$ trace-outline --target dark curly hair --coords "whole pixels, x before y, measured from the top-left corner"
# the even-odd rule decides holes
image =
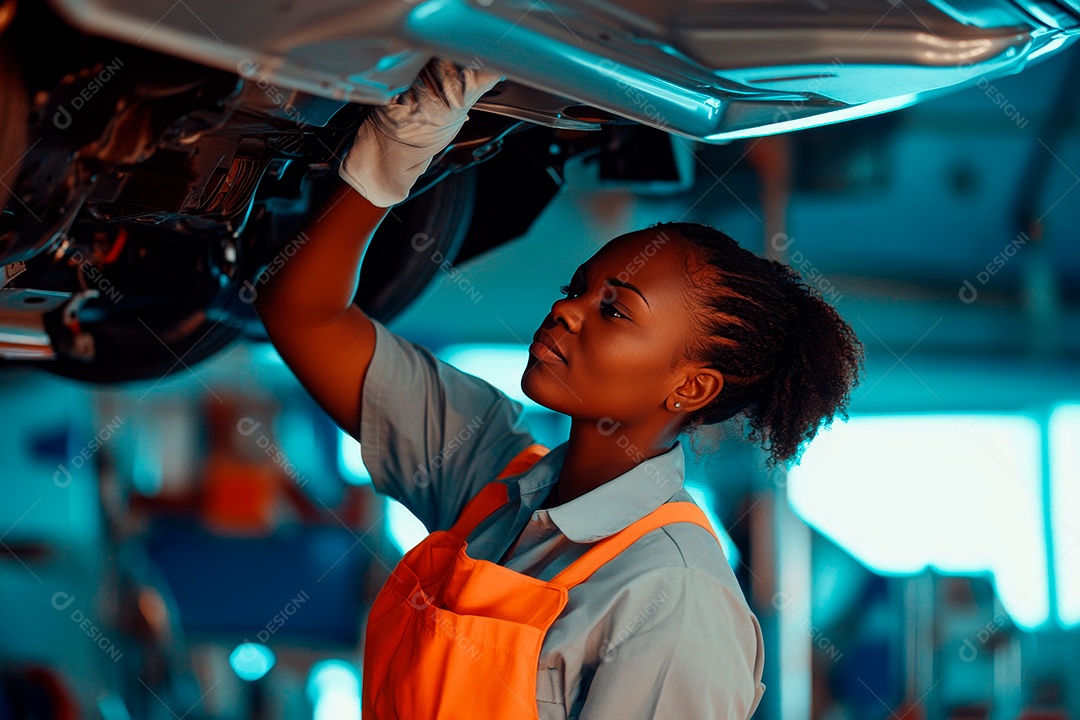
[[[687,265],[692,300],[701,309],[691,339],[675,355],[706,364],[724,374],[724,386],[711,404],[688,416],[683,431],[719,423],[742,413],[750,427],[749,440],[759,443],[768,453],[768,468],[800,459],[805,444],[837,414],[846,420],[850,391],[861,379],[864,348],[848,323],[790,266],[753,254],[720,230],[699,223],[655,223],[650,229],[673,235],[690,243]]]

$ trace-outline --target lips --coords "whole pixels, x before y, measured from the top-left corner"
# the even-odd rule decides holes
[[[551,336],[546,331],[538,331],[534,336],[534,341],[542,345],[549,350],[563,362],[566,363],[566,357]]]

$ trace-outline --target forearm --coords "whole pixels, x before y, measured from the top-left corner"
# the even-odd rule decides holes
[[[359,278],[359,267],[370,238],[387,213],[387,208],[405,200],[413,184],[438,152],[445,148],[467,118],[467,111],[476,100],[501,79],[498,74],[470,68],[459,68],[450,62],[433,58],[423,69],[417,82],[388,105],[375,107],[358,129],[353,145],[339,168],[339,175],[347,182],[326,207],[315,212],[315,218],[289,258],[275,258],[271,268],[274,276],[257,278],[255,306],[265,326],[314,328],[341,318],[351,306]]]
[[[284,323],[324,324],[339,316],[351,306],[357,287],[362,259],[372,236],[387,213],[389,208],[377,207],[343,183],[326,206],[315,210],[314,220],[293,243],[294,251],[270,266],[251,283],[255,290],[254,306],[265,325]]]

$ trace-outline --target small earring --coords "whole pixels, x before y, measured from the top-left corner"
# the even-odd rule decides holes
[[[675,408],[679,408],[681,407],[681,403],[680,402],[676,402],[674,405]]]

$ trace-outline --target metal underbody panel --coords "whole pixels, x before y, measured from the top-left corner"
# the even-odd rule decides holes
[[[585,105],[690,138],[717,143],[822,125],[892,110],[993,77],[1019,72],[1030,61],[1070,45],[1080,31],[1080,9],[1070,1],[936,0],[887,1],[847,0],[702,1],[540,2],[533,0],[347,0],[316,0],[298,3],[248,3],[213,0],[54,0],[58,9],[83,30],[157,50],[324,98],[382,105],[408,87],[431,56],[498,71],[508,78],[514,101],[501,102],[496,91],[484,97],[476,107],[555,126],[575,127],[574,106]],[[529,92],[545,110],[529,112]]]

